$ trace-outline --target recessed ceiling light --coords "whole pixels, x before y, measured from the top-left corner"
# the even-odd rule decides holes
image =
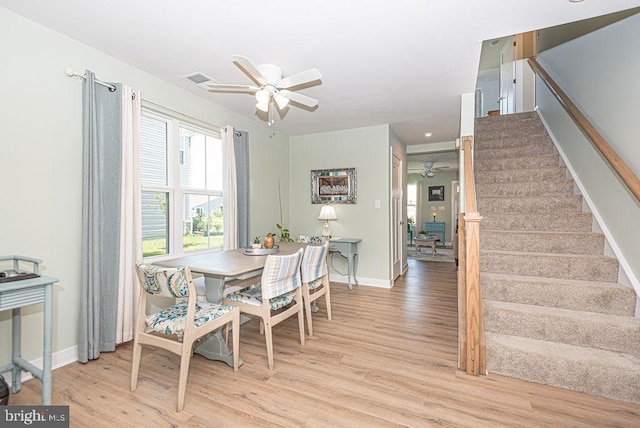
[[[432,136],[432,132],[427,132],[423,134],[426,136],[424,137],[430,137]]]
[[[582,2],[584,0],[569,0],[569,2],[576,3]]]

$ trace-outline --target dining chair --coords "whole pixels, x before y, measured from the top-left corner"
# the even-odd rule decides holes
[[[308,245],[305,249],[301,266],[302,287],[302,291],[307,320],[307,324],[310,336],[313,336],[312,315],[312,303],[324,295],[326,304],[327,318],[331,321],[330,283],[327,264],[328,248],[329,241],[320,246]],[[317,308],[314,303],[315,310],[317,313]]]
[[[181,411],[184,406],[185,392],[193,344],[196,340],[217,329],[224,326],[228,327],[231,322],[233,337],[233,370],[238,371],[240,318],[239,309],[235,306],[198,301],[191,272],[188,267],[164,268],[146,264],[137,263],[137,274],[142,291],[140,295],[136,320],[132,362],[131,391],[136,390],[142,349],[142,345],[151,345],[167,350],[180,356],[180,366],[178,386],[178,398],[177,411]],[[176,299],[177,303],[150,315],[146,313],[148,295],[165,297]]]
[[[299,327],[300,343],[304,346],[305,340],[303,306],[300,269],[303,252],[302,247],[293,255],[267,255],[263,271],[258,285],[245,288],[228,295],[223,299],[224,303],[238,306],[242,313],[260,317],[264,331],[267,350],[268,366],[270,370],[274,370],[274,361],[272,328],[284,320],[297,314]]]

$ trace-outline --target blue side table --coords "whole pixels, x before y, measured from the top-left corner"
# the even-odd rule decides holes
[[[339,238],[337,239],[331,239],[329,249],[330,252],[339,252],[343,257],[347,258],[347,265],[348,271],[347,275],[348,279],[348,286],[350,290],[352,289],[351,278],[351,274],[353,273],[354,282],[357,286],[358,282],[356,277],[357,263],[357,246],[361,239],[359,238]]]
[[[12,310],[12,362],[0,367],[0,373],[10,371],[12,375],[12,393],[18,393],[21,388],[21,371],[27,371],[40,381],[42,390],[42,405],[50,405],[52,392],[52,344],[53,310],[53,285],[59,279],[43,276],[35,278],[0,283],[0,311]],[[39,368],[22,358],[21,353],[21,308],[27,306],[44,302],[43,323],[43,369]],[[0,256],[0,261],[13,261],[13,270],[19,270],[20,261],[33,263],[33,274],[39,274],[39,265],[43,260],[21,256]]]

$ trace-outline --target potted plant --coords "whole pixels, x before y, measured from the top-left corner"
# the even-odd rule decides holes
[[[418,233],[418,238],[425,239],[426,239],[426,231],[424,230],[420,230]]]
[[[264,238],[264,248],[269,249],[273,248],[274,246],[274,234],[272,233],[268,233]]]
[[[262,247],[261,240],[260,236],[256,236],[255,238],[254,236],[253,242],[251,246],[254,249],[261,249]]]

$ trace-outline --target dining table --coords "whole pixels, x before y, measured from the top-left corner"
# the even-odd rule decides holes
[[[261,274],[264,267],[267,255],[259,255],[249,249],[239,248],[237,249],[195,254],[176,257],[152,262],[156,265],[166,267],[188,266],[192,273],[202,274],[206,289],[205,294],[208,302],[218,303],[222,301],[225,288],[238,283],[243,278],[250,278]],[[194,347],[194,352],[209,359],[223,361],[233,367],[233,354],[229,349],[222,334],[222,329],[218,329],[207,337]],[[281,242],[276,246],[278,255],[291,255],[308,244],[302,243],[293,243]],[[241,359],[238,364],[242,364]]]

